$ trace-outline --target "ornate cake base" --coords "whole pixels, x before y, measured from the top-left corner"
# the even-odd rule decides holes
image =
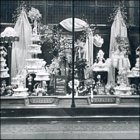
[[[13,89],[14,93],[12,96],[28,96],[28,91],[27,93],[28,89],[29,88],[16,88],[18,89]]]
[[[132,95],[131,88],[132,87],[126,87],[118,86],[113,89],[115,89],[115,93],[113,94],[118,95]]]

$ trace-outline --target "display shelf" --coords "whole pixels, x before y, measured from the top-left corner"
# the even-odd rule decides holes
[[[69,96],[40,96],[42,97],[34,96],[30,96],[26,97],[22,96],[14,97],[15,96],[10,97],[6,96],[5,97],[1,97],[1,107],[10,106],[8,107],[17,106],[20,104],[20,106],[24,107],[31,106],[35,106],[37,107],[41,105],[44,106],[50,105],[54,105],[57,107],[70,107],[72,98]],[[90,96],[81,96],[75,97],[75,102],[77,107],[91,107],[91,104],[94,108],[94,104],[97,108],[98,104],[101,107],[105,106],[103,105],[113,106],[111,105],[118,106],[124,105],[129,106],[139,106],[140,95],[123,96],[107,95],[94,95],[93,98],[94,99],[92,102]]]

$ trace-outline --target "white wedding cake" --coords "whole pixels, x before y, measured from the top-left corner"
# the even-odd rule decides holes
[[[50,77],[50,75],[45,69],[45,68],[41,70],[36,73],[35,81],[49,81],[50,79],[49,75]]]
[[[114,90],[115,88],[115,93],[113,94],[118,95],[132,95],[131,88],[132,87],[130,87],[125,84],[121,83],[120,85],[115,87]]]
[[[37,42],[40,41],[39,35],[35,34],[33,34],[32,37],[32,44],[27,47],[29,47],[28,52],[31,56],[33,58],[26,59],[26,65],[25,67],[29,74],[31,72],[35,73],[41,70],[42,68],[46,63],[43,59],[41,59],[37,58],[37,55],[42,53],[41,49],[41,45],[38,45]]]
[[[7,67],[6,60],[4,57],[7,55],[7,51],[5,47],[1,46],[0,47],[0,78],[8,78],[10,75],[8,73],[9,68]]]
[[[28,52],[32,54],[38,54],[42,53],[41,50],[41,45],[36,44],[33,44],[29,45],[29,51]]]
[[[104,52],[102,50],[98,50],[100,51],[98,52],[96,58],[96,62],[94,63],[92,69],[93,67],[93,71],[108,71],[108,66],[104,57]]]
[[[12,78],[12,85],[15,87],[17,87],[13,89],[14,93],[12,96],[28,96],[28,91],[27,93],[28,89],[29,88],[24,87],[26,86],[25,83],[25,78],[23,73],[20,75],[16,75],[16,77]]]

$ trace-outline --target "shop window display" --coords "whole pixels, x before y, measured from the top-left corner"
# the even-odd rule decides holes
[[[72,94],[72,89],[75,93],[75,97],[86,96],[90,98],[92,103],[94,96],[102,96],[106,95],[108,96],[112,95],[117,96],[126,95],[137,95],[140,89],[140,85],[133,80],[139,80],[139,57],[137,57],[135,66],[131,70],[131,67],[128,56],[128,46],[129,42],[127,37],[118,36],[114,36],[114,40],[116,40],[116,46],[110,51],[114,54],[105,60],[104,56],[104,52],[102,47],[104,40],[100,35],[95,33],[95,30],[91,29],[89,24],[83,20],[75,17],[75,42],[74,46],[75,51],[74,58],[74,64],[72,64],[72,18],[65,19],[52,28],[48,25],[41,26],[41,24],[39,23],[42,16],[38,9],[33,8],[26,14],[24,10],[20,13],[27,16],[31,19],[31,23],[27,25],[33,24],[32,30],[29,26],[29,30],[31,29],[31,41],[24,45],[28,46],[27,52],[28,56],[24,56],[25,59],[23,60],[25,65],[12,77],[12,94],[7,94],[7,96],[19,96],[30,97],[34,96],[38,97],[43,96],[43,97],[54,96],[64,96],[69,98]],[[51,57],[48,61],[50,63],[46,63],[48,58],[40,58],[41,54],[44,53],[42,47],[46,42],[46,47],[50,43],[50,50],[48,50]],[[5,56],[3,48],[5,47],[1,47],[1,55],[2,61],[1,66],[1,72],[6,66],[4,56]],[[115,83],[109,83],[108,78],[110,74],[114,72],[114,70],[116,71],[115,78]],[[4,81],[1,86],[1,96],[5,96],[4,91],[7,88]],[[95,61],[93,58],[93,52],[95,47],[99,48]],[[74,90],[72,87],[72,66],[74,66]],[[9,77],[7,71],[9,70],[5,68],[5,73],[8,75],[0,78],[5,78]],[[139,46],[136,51],[137,56],[139,55]],[[44,28],[44,32],[40,31]],[[120,10],[118,7],[118,13]]]

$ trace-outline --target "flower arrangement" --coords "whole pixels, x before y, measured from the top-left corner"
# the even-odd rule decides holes
[[[118,11],[119,10],[120,10],[123,18],[126,25],[128,26],[127,17],[126,7],[125,6],[124,1],[120,2],[119,1],[119,5],[116,5],[113,10],[113,13],[111,13],[108,19],[108,22],[114,21],[114,19]]]
[[[31,9],[28,13],[28,17],[32,20],[31,21],[37,20],[41,20],[40,19],[42,16],[39,11],[38,9],[31,7]]]
[[[16,22],[21,13],[22,9],[23,10],[27,13],[28,12],[30,8],[26,3],[26,1],[21,1],[20,0],[19,5],[13,13],[12,16],[12,21],[15,22]]]
[[[75,79],[74,80],[74,89],[76,89],[79,85],[80,84],[79,80]],[[72,90],[72,81],[69,81],[68,85]]]

